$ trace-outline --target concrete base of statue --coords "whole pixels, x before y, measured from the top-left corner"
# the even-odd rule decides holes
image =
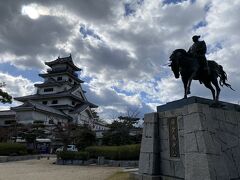
[[[189,98],[172,102],[157,107],[157,113],[146,114],[144,120],[144,126],[139,164],[139,171],[133,175],[135,179],[144,180],[155,180],[159,179],[166,180],[176,180],[180,179],[193,180],[235,180],[240,179],[240,106],[233,104],[220,101],[220,105],[214,105],[212,100],[196,97]]]

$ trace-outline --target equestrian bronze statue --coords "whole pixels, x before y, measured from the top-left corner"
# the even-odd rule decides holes
[[[178,49],[174,50],[170,57],[170,66],[176,78],[177,78],[181,75],[182,80],[184,87],[184,98],[187,98],[187,95],[190,94],[190,88],[192,80],[199,80],[201,84],[203,83],[207,88],[211,90],[213,98],[213,100],[217,102],[219,99],[220,90],[219,84],[222,86],[226,86],[233,90],[230,84],[227,83],[227,75],[223,69],[223,67],[214,61],[206,59],[205,55],[206,51],[206,45],[204,41],[198,41],[200,36],[193,36],[193,40],[195,44],[194,43],[187,53],[184,49]],[[215,89],[211,86],[214,85]],[[219,77],[219,82],[217,81]],[[216,88],[216,93],[215,91]]]

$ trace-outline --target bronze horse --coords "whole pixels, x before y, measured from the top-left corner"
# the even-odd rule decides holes
[[[175,49],[170,57],[171,62],[169,66],[170,66],[175,76],[175,78],[179,78],[180,74],[181,76],[184,87],[184,98],[187,98],[187,95],[190,94],[190,88],[192,80],[198,80],[206,86],[204,87],[206,87],[211,90],[213,98],[214,101],[218,102],[221,89],[220,90],[219,84],[222,86],[224,85],[228,87],[233,90],[230,84],[226,83],[227,79],[227,75],[224,71],[222,66],[213,61],[208,60],[209,73],[208,73],[203,70],[201,70],[199,63],[197,59],[192,57],[183,49]],[[216,89],[216,94],[212,85],[213,84],[214,85]],[[219,82],[218,84],[218,77],[220,78]]]

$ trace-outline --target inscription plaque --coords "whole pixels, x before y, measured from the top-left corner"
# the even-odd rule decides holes
[[[168,118],[169,134],[169,145],[170,153],[170,157],[180,157],[179,146],[178,134],[178,130],[177,117],[170,117],[172,118]]]

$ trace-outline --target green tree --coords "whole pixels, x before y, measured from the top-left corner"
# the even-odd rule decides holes
[[[44,129],[45,129],[45,125],[44,125],[43,121],[36,121],[32,124],[33,123],[25,124],[17,124],[16,127],[17,131],[16,133],[16,137],[21,137],[26,140],[27,145],[29,153],[35,152],[37,149],[37,144],[36,139],[39,138],[46,138],[47,136]]]
[[[6,92],[4,92],[1,88],[0,91],[0,102],[3,103],[12,103],[12,96],[11,96]],[[6,86],[6,84],[4,83],[0,83],[0,88]]]
[[[125,116],[119,116],[118,119],[123,123],[125,127],[129,128],[129,129],[134,127],[134,123],[135,125],[140,119],[140,118]]]
[[[96,137],[94,132],[86,125],[85,126],[81,126],[75,123],[71,122],[63,122],[59,123],[59,121],[55,126],[54,133],[55,131],[55,136],[60,139],[64,146],[63,151],[66,151],[67,147],[67,145],[72,144],[76,144],[78,149],[80,150],[85,148],[85,147],[93,145],[96,141]]]
[[[16,120],[9,120],[5,121],[5,123],[7,126],[0,127],[0,142],[8,142],[12,137],[16,136]]]
[[[80,150],[84,149],[89,146],[95,145],[96,141],[96,136],[95,132],[92,131],[89,127],[85,125],[86,126],[78,127],[77,131],[75,131],[75,143],[78,149]]]
[[[129,128],[122,122],[118,122],[120,121],[115,120],[107,127],[111,128],[106,132],[103,134],[103,138],[102,141],[103,145],[120,145],[131,144],[129,132]]]
[[[122,145],[138,143],[139,141],[139,137],[136,137],[132,135],[130,135],[130,131],[134,128],[134,124],[139,123],[137,122],[141,119],[137,117],[139,114],[138,108],[134,110],[128,109],[126,114],[123,116],[119,116],[117,120],[115,120],[110,124],[109,125],[108,124],[109,130],[103,134],[103,136],[102,143],[105,145]]]
[[[57,121],[59,122],[54,123],[54,127],[53,131],[55,136],[55,138],[60,139],[60,140],[63,145],[63,151],[66,151],[67,149],[67,145],[72,144],[74,140],[75,135],[74,135],[77,128],[77,124],[72,122],[66,121]]]

